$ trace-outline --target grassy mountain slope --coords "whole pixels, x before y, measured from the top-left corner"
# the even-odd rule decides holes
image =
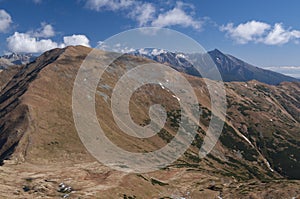
[[[194,88],[203,112],[197,136],[189,149],[183,154],[181,158],[168,167],[161,170],[145,174],[128,174],[112,170],[97,162],[87,151],[82,144],[76,132],[72,115],[72,95],[73,83],[80,65],[91,49],[80,46],[53,50],[43,54],[32,63],[20,69],[0,92],[0,155],[4,164],[0,169],[1,182],[0,189],[2,198],[29,198],[43,196],[50,198],[64,195],[56,191],[60,181],[69,184],[77,191],[70,194],[74,197],[95,198],[147,198],[189,197],[196,198],[215,198],[219,196],[226,198],[239,198],[296,197],[299,192],[299,130],[299,97],[300,83],[283,83],[278,86],[272,86],[254,81],[239,83],[226,83],[228,109],[227,118],[223,132],[213,151],[205,159],[199,159],[198,154],[211,115],[210,99],[203,79],[184,74]],[[112,89],[122,74],[138,65],[154,61],[129,55],[125,55],[116,60],[103,75],[103,79],[98,85],[96,97],[96,109],[99,122],[112,142],[128,151],[137,152],[153,151],[167,144],[176,133],[180,114],[178,101],[169,91],[158,85],[146,85],[138,89],[131,98],[130,111],[133,121],[140,125],[149,123],[148,109],[151,104],[163,102],[168,114],[167,124],[158,134],[148,139],[134,138],[123,133],[114,122],[109,106]],[[98,52],[107,57],[107,52]],[[24,185],[30,190],[24,191]]]

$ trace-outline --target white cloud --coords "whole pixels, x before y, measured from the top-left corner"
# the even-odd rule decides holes
[[[41,53],[48,50],[55,48],[60,48],[71,45],[80,45],[89,46],[89,42],[88,38],[84,35],[77,35],[67,36],[63,37],[64,42],[62,43],[57,43],[50,39],[39,39],[28,33],[23,33],[15,32],[13,35],[7,38],[7,45],[9,50],[13,52],[22,53]]]
[[[239,25],[235,27],[233,23],[228,23],[225,27],[224,25],[220,27],[220,30],[224,32],[227,32],[228,36],[229,36],[233,39],[238,43],[243,44],[247,43],[251,41],[259,40],[266,32],[271,27],[269,24],[252,20],[254,21],[250,21],[243,24],[239,24]]]
[[[134,9],[129,13],[129,16],[133,19],[135,19],[139,22],[139,26],[143,26],[145,25],[154,18],[154,15],[156,11],[155,7],[152,4],[148,3],[143,3],[145,4],[141,4]]]
[[[63,38],[63,42],[58,43],[48,38],[55,36],[55,32],[53,26],[49,24],[45,23],[41,23],[41,28],[38,29],[33,31],[29,31],[25,33],[22,33],[16,32],[12,35],[7,38],[7,45],[9,50],[13,52],[24,53],[41,53],[48,50],[55,48],[62,48],[66,46],[73,45],[77,45],[90,46],[89,43],[89,39],[84,35],[78,35],[64,36]]]
[[[271,67],[265,67],[265,69],[274,70],[272,71],[278,72],[292,77],[299,78],[300,80],[300,66],[275,66]]]
[[[0,32],[6,32],[10,26],[11,22],[12,24],[12,19],[11,17],[5,10],[1,9],[0,12]]]
[[[85,46],[90,47],[89,43],[89,39],[84,35],[74,35],[70,36],[67,36],[63,37],[64,43],[66,46],[73,45],[81,45]]]
[[[240,24],[235,27],[233,23],[229,23],[220,27],[220,30],[224,32],[231,38],[235,41],[240,44],[245,44],[250,42],[259,43],[263,43],[269,45],[282,45],[287,43],[293,40],[300,39],[300,31],[296,30],[292,30],[289,28],[288,30],[284,29],[282,23],[276,23],[273,27],[269,24],[263,22],[253,21],[255,20]]]
[[[115,11],[117,10],[124,9],[136,3],[135,2],[134,0],[87,0],[86,2],[86,6],[90,9],[98,11],[103,10],[111,10]]]
[[[153,16],[156,10],[152,3],[145,3],[140,1],[132,0],[87,0],[86,3],[86,7],[87,7],[92,10],[101,11],[105,10],[116,11],[121,11],[119,10],[125,11],[128,13],[126,16],[138,22],[139,26],[143,26],[147,24],[152,18],[153,20]]]
[[[300,72],[300,66],[272,66],[270,67],[266,67],[264,68],[271,69],[278,69],[293,70],[299,70]]]
[[[294,30],[290,32],[292,37],[297,38],[297,39],[300,38],[300,31],[298,30]]]
[[[34,37],[38,37],[47,38],[55,36],[55,32],[53,26],[49,24],[43,23],[41,23],[41,28],[37,29],[39,30],[29,32],[29,34],[33,35]]]
[[[266,44],[271,45],[281,45],[289,42],[290,40],[295,39],[299,39],[300,37],[300,31],[294,30],[285,30],[282,25],[283,24],[277,23],[274,26],[273,30],[267,35],[263,42]]]
[[[195,29],[200,29],[202,25],[202,21],[194,19],[192,13],[194,13],[194,6],[190,4],[184,3],[180,1],[177,2],[175,7],[167,11],[164,9],[157,9],[154,3],[144,1],[134,0],[86,0],[86,7],[92,10],[100,11],[107,10],[118,12],[126,13],[126,17],[130,18],[138,23],[139,27],[150,26],[163,27],[179,25],[185,27],[191,27]],[[170,3],[166,2],[165,1],[164,5],[170,6]]]
[[[185,27],[192,27],[196,29],[200,29],[202,24],[200,21],[194,20],[192,16],[187,14],[182,8],[182,7],[177,5],[176,7],[171,10],[170,10],[165,13],[159,14],[157,18],[153,21],[152,20],[152,25],[158,27],[162,27],[178,25]]]
[[[13,52],[32,53],[38,53],[42,52],[55,48],[59,47],[59,45],[55,42],[54,42],[50,39],[45,39],[39,40],[36,38],[26,33],[23,33],[15,32],[13,35],[7,38],[7,42],[9,50]]]

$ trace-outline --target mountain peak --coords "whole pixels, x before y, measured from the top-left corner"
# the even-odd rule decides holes
[[[219,49],[215,48],[214,50],[208,52],[218,53],[219,54],[223,54]]]
[[[300,80],[278,73],[260,68],[256,67],[230,55],[225,54],[218,49],[213,50],[208,52],[208,53],[218,69],[222,77],[223,81],[228,82],[235,81],[239,81],[243,82],[252,80],[256,80],[264,83],[276,85],[284,81],[292,82]],[[177,71],[187,73],[187,74],[200,77],[199,71],[194,68],[197,67],[202,67],[204,71],[208,71],[207,77],[210,77],[209,73],[210,67],[204,69],[205,65],[203,62],[203,54],[199,53],[193,54],[174,52],[170,52],[165,50],[155,49],[140,49],[130,53],[136,56],[145,57],[161,63],[169,65]]]
[[[26,53],[25,54],[21,53],[12,52],[12,53],[1,56],[0,57],[0,65],[5,68],[11,65],[18,65],[27,64],[35,60],[36,58],[37,57],[32,54]]]

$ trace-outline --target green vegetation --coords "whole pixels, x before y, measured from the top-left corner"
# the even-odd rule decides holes
[[[200,136],[199,134],[196,134],[194,139],[191,145],[197,147],[199,150],[202,146],[203,140]]]
[[[194,155],[186,151],[184,154],[184,155],[186,158],[194,163],[199,163],[201,160],[198,155]]]
[[[179,109],[175,110],[172,110],[167,112],[167,116],[168,120],[170,122],[171,128],[172,126],[175,130],[176,131],[177,131],[180,125],[179,126],[181,119],[181,110]]]
[[[269,96],[270,90],[270,89],[262,85],[256,85],[253,87],[257,89],[257,90],[266,94],[266,92]]]
[[[169,132],[164,129],[161,130],[161,131],[156,134],[160,137],[160,138],[168,143],[172,141],[171,140],[175,137],[173,136],[169,133]]]
[[[253,110],[249,107],[248,107],[241,103],[238,103],[239,107],[238,106],[238,111],[240,111],[244,116],[248,116],[250,115],[246,112],[245,111]]]
[[[242,140],[239,137],[233,128],[225,123],[222,134],[221,133],[220,140],[222,144],[230,149],[234,150],[241,151],[244,158],[249,161],[256,161],[257,159],[258,154],[256,150],[251,147],[248,143]]]

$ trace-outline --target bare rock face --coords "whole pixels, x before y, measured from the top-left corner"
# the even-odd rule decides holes
[[[300,118],[300,83],[282,83],[276,86],[264,84],[257,81],[225,83],[228,107],[225,125],[219,140],[213,151],[203,159],[199,158],[198,153],[211,117],[210,97],[204,81],[199,77],[183,74],[191,83],[197,95],[202,112],[198,133],[189,149],[175,162],[163,169],[145,174],[130,174],[113,170],[96,161],[87,151],[78,137],[72,116],[72,92],[74,80],[81,64],[91,49],[79,46],[48,51],[26,66],[16,68],[14,71],[1,71],[0,77],[4,77],[0,92],[0,158],[2,166],[0,168],[0,198],[64,197],[101,198],[207,198],[290,198],[299,196],[300,163]],[[153,151],[167,144],[176,134],[180,119],[179,101],[166,89],[158,85],[146,85],[138,89],[130,99],[130,113],[133,121],[141,126],[149,124],[148,110],[150,105],[163,102],[168,116],[164,128],[156,135],[147,139],[140,139],[124,134],[118,127],[113,118],[110,107],[110,100],[114,86],[120,77],[127,71],[141,64],[155,62],[152,60],[130,55],[123,55],[110,65],[103,75],[103,81],[99,82],[96,94],[96,109],[99,122],[112,142],[128,151],[137,152],[146,152]],[[73,189],[65,194],[56,190],[63,182]]]

